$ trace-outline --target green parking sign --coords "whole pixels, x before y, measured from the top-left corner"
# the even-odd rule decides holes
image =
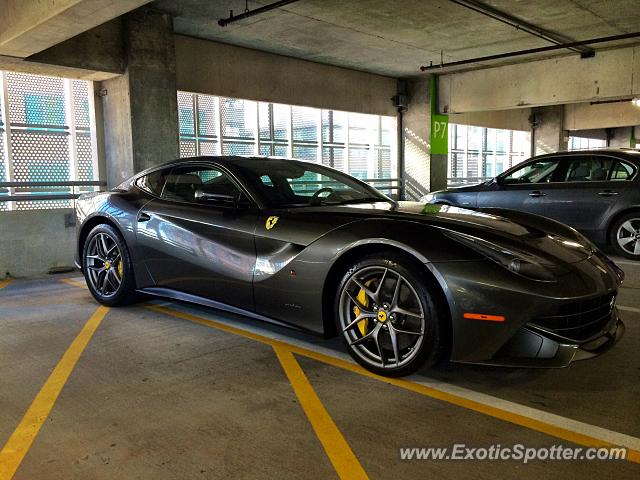
[[[431,119],[431,133],[430,138],[431,154],[448,154],[448,115],[436,114],[432,114]]]

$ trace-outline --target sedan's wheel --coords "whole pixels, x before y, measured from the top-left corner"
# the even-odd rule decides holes
[[[623,217],[616,222],[611,232],[611,242],[617,252],[626,257],[640,260],[640,214],[636,213],[632,213]]]
[[[133,299],[134,282],[131,261],[123,239],[117,231],[109,225],[99,225],[91,231],[85,243],[83,259],[84,273],[87,284],[93,296],[101,303],[112,306],[127,303]]]
[[[396,376],[408,374],[426,363],[433,363],[436,359],[439,337],[437,313],[424,276],[403,264],[402,260],[393,255],[365,259],[352,267],[343,278],[338,295],[338,328],[350,353],[361,365],[377,373]]]

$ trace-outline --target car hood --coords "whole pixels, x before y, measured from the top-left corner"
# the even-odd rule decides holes
[[[453,206],[402,201],[395,204],[380,202],[333,207],[337,213],[341,211],[373,218],[384,218],[418,222],[455,233],[456,232],[477,237],[515,251],[523,251],[539,258],[541,264],[555,265],[559,262],[575,263],[589,258],[594,252],[593,245],[573,229],[547,218],[516,211],[492,209],[487,211],[470,210]]]

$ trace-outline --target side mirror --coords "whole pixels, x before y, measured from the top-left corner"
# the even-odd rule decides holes
[[[237,200],[236,196],[232,195],[211,193],[205,192],[201,190],[195,190],[195,200],[200,203],[211,203],[230,206],[236,204]]]

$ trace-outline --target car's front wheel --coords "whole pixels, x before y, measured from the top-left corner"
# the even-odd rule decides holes
[[[440,346],[440,325],[434,296],[429,290],[430,282],[424,273],[413,267],[410,261],[390,251],[388,254],[377,254],[366,257],[349,268],[339,284],[336,301],[336,317],[338,330],[350,354],[359,364],[376,373],[389,376],[407,375],[422,366],[433,364],[438,358]]]
[[[123,238],[111,225],[101,224],[92,229],[84,243],[83,258],[83,270],[87,285],[91,293],[97,301],[104,305],[115,306],[129,303],[135,299],[135,282],[133,274],[133,268],[130,256]]]
[[[624,216],[615,222],[611,230],[611,236],[610,240],[612,245],[617,252],[624,257],[633,259],[640,260],[640,212],[634,212]]]

